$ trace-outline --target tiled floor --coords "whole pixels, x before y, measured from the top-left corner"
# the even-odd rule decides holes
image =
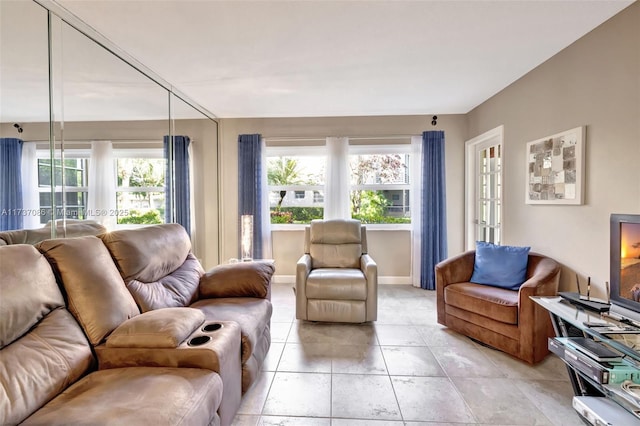
[[[244,397],[233,425],[374,426],[411,425],[583,425],[571,406],[572,391],[564,364],[557,357],[550,355],[541,363],[532,367],[498,351],[480,345],[437,324],[435,293],[406,286],[380,285],[378,320],[374,324],[355,325],[310,323],[295,320],[295,299],[290,285],[275,285],[273,289],[272,345],[259,379]]]

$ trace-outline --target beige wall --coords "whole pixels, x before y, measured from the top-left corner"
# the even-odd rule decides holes
[[[504,244],[531,245],[533,250],[552,256],[564,265],[561,283],[561,289],[575,289],[575,272],[584,277],[589,276],[598,287],[599,295],[604,295],[604,284],[609,278],[609,214],[614,213],[640,213],[640,2],[631,6],[467,114],[469,139],[503,123],[505,139],[504,156]],[[583,206],[525,205],[525,142],[583,125],[586,126],[586,202]]]
[[[259,133],[264,137],[315,137],[338,136],[374,136],[419,134],[426,130],[444,130],[446,143],[447,215],[450,254],[460,252],[463,246],[464,164],[464,141],[466,133],[465,117],[461,115],[440,115],[436,128],[431,125],[431,115],[426,116],[397,116],[294,118],[220,119],[222,206],[222,260],[238,256],[237,205],[238,178],[237,173],[237,139],[239,134]],[[379,264],[379,273],[382,282],[410,282],[411,268],[411,237],[409,231],[368,230],[369,251]],[[273,250],[278,275],[288,278],[295,274],[295,264],[303,250],[303,233],[299,231],[273,231]]]

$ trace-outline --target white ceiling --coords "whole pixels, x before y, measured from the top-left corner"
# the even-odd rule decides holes
[[[252,1],[174,0],[170,1],[58,0],[59,3],[218,117],[279,117],[466,113],[632,3],[620,0],[561,1]]]

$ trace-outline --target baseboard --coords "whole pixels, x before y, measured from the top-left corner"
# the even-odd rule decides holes
[[[382,276],[378,278],[378,283],[385,285],[411,285],[412,281],[411,277],[407,276]],[[273,284],[295,284],[295,275],[273,275]]]

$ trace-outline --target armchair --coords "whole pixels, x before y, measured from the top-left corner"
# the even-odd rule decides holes
[[[366,228],[359,220],[349,220],[314,220],[305,229],[304,253],[298,261],[296,267],[296,318],[311,321],[340,322],[359,323],[377,320],[377,265],[367,252]]]
[[[560,265],[552,259],[536,253],[529,253],[527,267],[526,280],[517,291],[469,282],[474,269],[475,249],[459,255],[440,262],[435,268],[437,300],[437,319],[440,324],[532,364],[539,362],[548,354],[547,338],[554,335],[549,316],[545,310],[530,299],[530,296],[555,296],[559,287]]]

